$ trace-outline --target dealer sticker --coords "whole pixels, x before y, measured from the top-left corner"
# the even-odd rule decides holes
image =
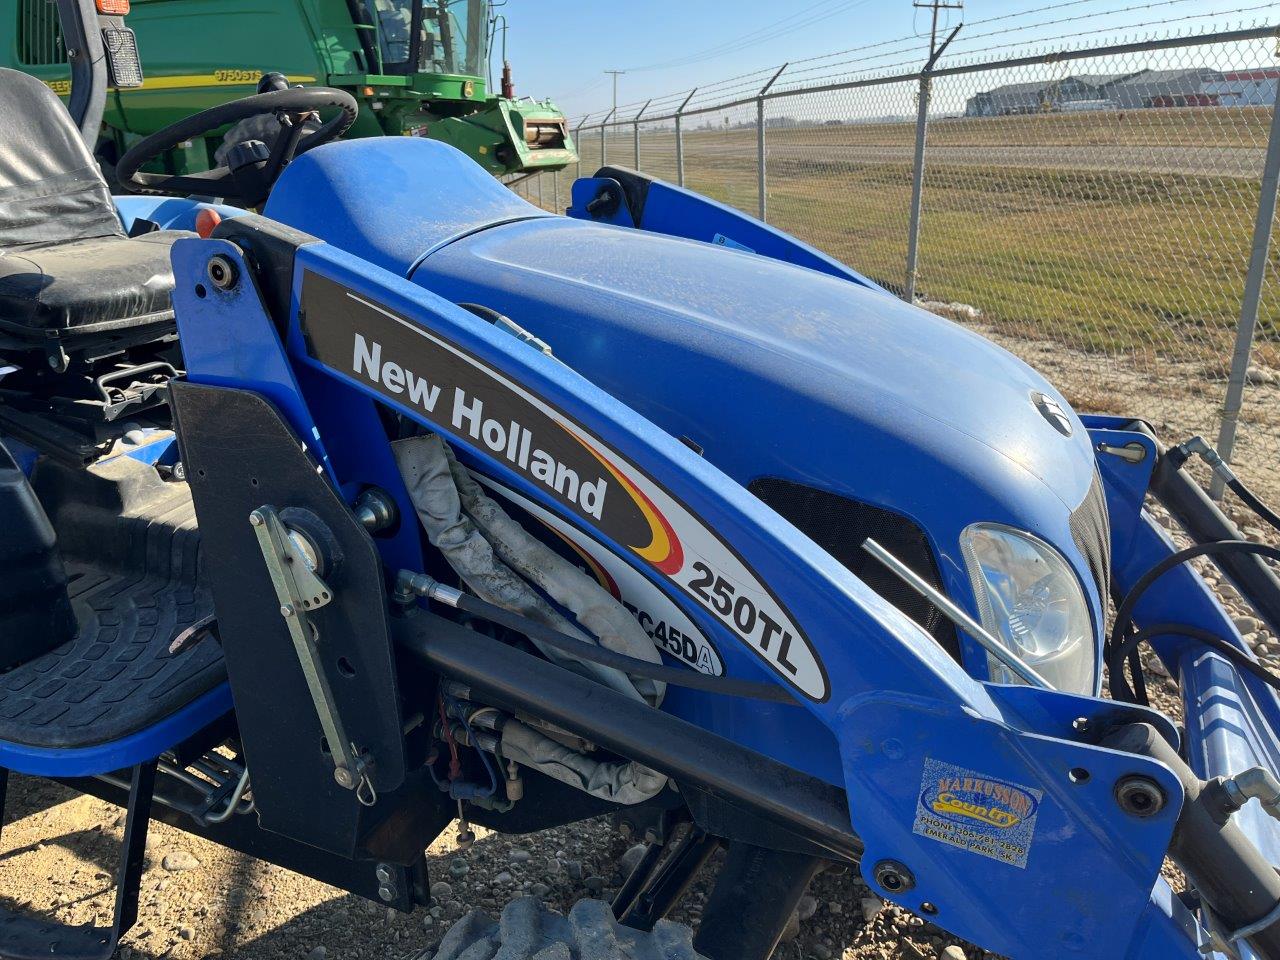
[[[1021,868],[1025,868],[1035,829],[1042,791],[1026,787],[926,757],[913,830],[916,834]]]

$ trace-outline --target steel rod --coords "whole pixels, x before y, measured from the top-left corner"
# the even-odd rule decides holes
[[[924,580],[899,559],[874,540],[867,537],[862,547],[910,586],[931,602],[938,610],[958,627],[971,635],[976,641],[1017,675],[1031,685],[1052,689],[1051,685],[983,626],[949,598]]]

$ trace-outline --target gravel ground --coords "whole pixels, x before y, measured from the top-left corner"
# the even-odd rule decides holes
[[[475,906],[496,915],[507,901],[519,894],[537,895],[562,912],[584,896],[608,897],[623,880],[623,865],[636,855],[603,819],[526,837],[506,838],[477,828],[478,840],[470,850],[459,854],[451,828],[428,851],[434,905],[410,915],[398,914],[315,881],[214,846],[162,824],[152,825],[138,924],[125,940],[124,958],[283,960],[426,960],[451,922]],[[123,814],[111,805],[44,781],[15,777],[10,787],[9,823],[0,835],[0,904],[73,923],[108,922],[111,911],[111,876],[123,828]],[[853,873],[825,873],[816,879],[777,955],[780,960],[870,960],[874,958],[977,960],[995,956],[956,940],[922,919],[880,903]],[[1280,646],[1235,593],[1206,566],[1206,572],[1260,657],[1280,669]],[[1146,678],[1155,706],[1178,718],[1181,712],[1176,688],[1157,660],[1147,659]],[[714,874],[714,860],[671,918],[696,926]],[[1240,516],[1247,535],[1260,539],[1265,532],[1250,519]],[[1172,867],[1165,873],[1177,888],[1182,879]]]

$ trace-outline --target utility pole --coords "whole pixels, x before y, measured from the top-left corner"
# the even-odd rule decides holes
[[[937,38],[939,14],[940,10],[949,9],[963,10],[963,0],[955,0],[955,2],[944,2],[944,0],[913,0],[913,7],[920,9],[931,9],[930,58],[934,58],[937,51]]]
[[[617,90],[618,76],[626,73],[626,71],[620,70],[607,70],[603,73],[612,75],[613,87],[613,106],[608,118],[616,118],[617,114]],[[607,150],[606,146],[608,130],[606,124],[601,124],[601,155],[602,165],[607,162]]]
[[[604,73],[612,76],[613,86],[613,111],[616,116],[618,89],[617,91],[618,76],[625,74],[625,70],[605,70]]]

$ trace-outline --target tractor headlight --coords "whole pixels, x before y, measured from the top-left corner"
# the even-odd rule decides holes
[[[1089,607],[1077,576],[1058,550],[1031,535],[1000,524],[980,523],[967,527],[961,535],[961,545],[977,599],[982,624],[1058,690],[1089,695],[1095,693],[1096,651]],[[997,659],[989,656],[991,678],[997,682],[1022,682]]]

